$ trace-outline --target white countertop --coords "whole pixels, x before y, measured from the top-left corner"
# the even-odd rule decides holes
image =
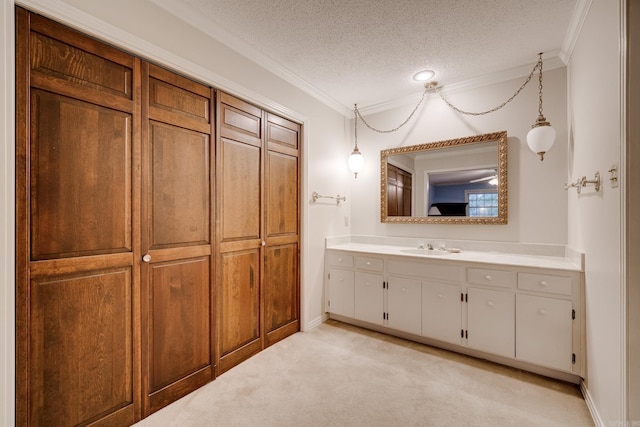
[[[328,244],[325,249],[381,255],[388,255],[421,259],[427,258],[436,261],[442,261],[453,262],[458,261],[528,267],[554,269],[573,271],[583,271],[582,266],[567,257],[523,254],[513,254],[501,252],[483,251],[469,251],[463,250],[458,253],[448,253],[443,254],[437,249],[431,250],[423,249],[419,252],[424,251],[424,255],[413,253],[403,252],[403,250],[416,250],[418,247],[346,242],[342,243]]]

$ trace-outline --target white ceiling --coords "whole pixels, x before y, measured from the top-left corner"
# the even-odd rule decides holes
[[[151,0],[155,3],[278,74],[339,111],[350,111],[356,102],[360,109],[371,109],[402,100],[415,99],[423,90],[423,84],[412,80],[412,75],[423,68],[436,71],[435,79],[445,88],[485,81],[491,76],[511,78],[527,75],[537,60],[537,52],[544,52],[545,69],[562,66],[571,46],[571,38],[585,0],[327,0]]]

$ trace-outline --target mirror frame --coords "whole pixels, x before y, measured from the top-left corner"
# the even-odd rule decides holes
[[[448,140],[434,142],[404,147],[381,150],[381,168],[380,189],[381,223],[416,224],[507,224],[508,218],[508,185],[507,156],[508,158],[507,131],[496,132]],[[498,189],[498,217],[473,217],[439,216],[416,217],[400,216],[388,216],[387,181],[387,160],[389,156],[415,152],[436,150],[444,148],[458,147],[462,148],[469,145],[487,142],[496,141],[498,145],[497,171],[499,184]]]

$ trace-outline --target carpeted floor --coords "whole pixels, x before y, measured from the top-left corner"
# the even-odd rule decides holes
[[[397,426],[594,426],[578,386],[359,328],[330,320],[310,331],[296,334],[276,344],[220,376],[214,381],[136,424],[140,427],[155,426]]]

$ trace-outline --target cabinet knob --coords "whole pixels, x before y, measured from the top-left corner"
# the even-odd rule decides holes
[[[371,264],[370,260],[369,262],[368,260],[366,263],[367,266],[370,266]]]
[[[443,294],[442,293],[438,293],[438,298],[442,299],[443,298]]]
[[[546,315],[546,310],[544,309],[539,309],[538,312],[541,315]]]
[[[492,280],[492,276],[490,275],[486,275],[485,278],[487,281],[491,281]]]
[[[488,301],[487,304],[489,307],[492,307],[496,304],[492,301]]]
[[[402,292],[406,292],[406,288],[402,288]]]
[[[144,263],[149,263],[151,260],[151,256],[150,254],[146,254],[142,257],[142,261],[146,262]]]
[[[541,281],[540,284],[541,287],[547,287],[548,285],[549,284],[545,281]]]
[[[262,246],[266,246],[266,241],[263,240],[261,243]]]
[[[338,262],[342,262],[342,258],[338,258]]]

